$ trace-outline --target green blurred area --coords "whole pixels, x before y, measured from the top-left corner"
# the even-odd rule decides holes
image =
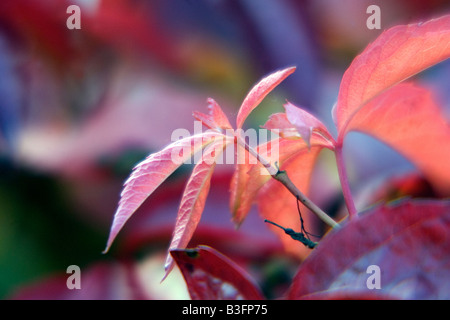
[[[63,185],[53,177],[42,175],[15,167],[4,160],[0,165],[0,232],[1,236],[0,247],[0,298],[6,298],[16,287],[41,279],[54,273],[65,273],[68,266],[74,264],[84,266],[92,261],[105,259],[101,253],[105,244],[105,230],[96,229],[81,220],[76,213],[76,208],[68,204]]]

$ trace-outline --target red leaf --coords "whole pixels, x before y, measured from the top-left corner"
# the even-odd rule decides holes
[[[232,129],[231,125],[227,117],[215,100],[209,97],[208,102],[209,115],[200,112],[194,111],[193,114],[194,118],[200,121],[206,126],[211,129],[216,130],[225,129]]]
[[[363,132],[381,140],[400,152],[416,165],[424,174],[434,186],[445,192],[450,191],[450,143],[450,127],[443,116],[441,111],[433,100],[429,91],[409,83],[403,83],[395,86],[372,100],[362,108],[349,120],[348,125],[341,131],[342,136],[351,130]]]
[[[301,226],[299,216],[297,209],[296,199],[284,185],[271,178],[261,189],[257,199],[260,215],[264,218],[279,224],[287,228],[291,228],[297,231],[301,231]],[[320,145],[313,145],[309,151],[305,144],[302,140],[302,147],[286,161],[280,169],[286,171],[292,181],[304,194],[308,193],[310,179],[317,156],[323,147]],[[310,251],[299,243],[293,240],[280,229],[275,227],[269,226],[272,230],[281,240],[286,250],[290,253],[298,257],[303,257]],[[304,210],[303,218],[306,224],[306,228],[314,233],[308,224],[309,218],[309,212]],[[293,141],[298,144],[300,141]]]
[[[184,191],[178,213],[174,231],[166,260],[165,267],[165,279],[173,268],[173,260],[170,254],[170,250],[181,248],[185,248],[189,243],[200,220],[209,191],[210,187],[210,180],[216,164],[216,160],[221,154],[226,145],[221,140],[217,143],[213,143],[205,149],[202,160],[195,166]]]
[[[450,267],[450,201],[411,201],[376,208],[347,223],[339,230],[334,230],[321,241],[317,247],[302,264],[287,294],[288,299],[303,298],[319,292],[337,295],[369,294],[375,291],[381,295],[402,299],[449,299]],[[371,273],[366,273],[370,265],[377,265],[381,270],[380,289],[367,289],[367,281]]]
[[[233,215],[233,221],[239,225],[241,224],[249,212],[259,190],[266,182],[272,178],[260,162],[256,162],[258,163],[242,165],[242,170],[236,170],[233,176],[231,187],[232,200],[234,200],[234,206],[231,206],[231,210]],[[273,163],[277,161],[280,166],[287,158],[300,149],[304,147],[300,144],[292,141],[281,139],[276,139],[260,145],[259,145],[256,150],[258,154]],[[237,179],[237,175],[243,173],[238,185]]]
[[[306,143],[309,149],[311,146],[311,136],[314,130],[319,133],[331,142],[334,140],[326,127],[322,122],[312,115],[304,110],[288,102],[283,106],[285,107],[287,120],[295,127],[302,138]]]
[[[165,179],[194,154],[210,143],[217,139],[221,140],[225,137],[221,134],[208,132],[203,134],[189,137],[176,141],[157,153],[152,154],[134,168],[133,172],[126,182],[125,182],[118,208],[115,214],[105,252],[107,252],[115,238],[126,222],[145,200],[148,196],[154,192]],[[178,158],[174,161],[173,155]]]
[[[245,218],[250,210],[253,203],[260,189],[272,178],[260,162],[253,164],[241,165],[241,169],[234,172],[230,189],[232,197],[231,208],[233,215],[233,221],[239,225]],[[273,163],[277,162],[280,167],[289,159],[294,156],[299,152],[304,152],[307,147],[303,140],[275,139],[266,143],[259,145],[256,151],[263,157]],[[315,146],[319,146],[331,148],[327,141],[318,135],[313,135],[311,142]],[[241,174],[240,179],[238,179],[238,174]]]
[[[347,123],[358,109],[385,90],[394,85],[441,61],[450,57],[450,14],[440,18],[421,23],[394,27],[384,32],[355,59],[345,73],[342,80],[335,112],[335,119],[340,136]]]
[[[239,208],[244,205],[241,203],[246,200],[243,196],[249,183],[249,177],[248,172],[250,169],[252,163],[257,163],[257,160],[242,147],[236,143],[235,146],[236,148],[240,148],[235,152],[235,170],[232,176],[230,186],[230,210],[232,214],[232,219],[238,227],[240,225],[245,217],[246,213],[239,212]]]
[[[273,73],[264,78],[255,85],[250,91],[247,95],[242,104],[239,110],[237,117],[237,129],[241,129],[245,120],[252,111],[258,106],[268,93],[269,93],[277,86],[287,77],[295,71],[296,67],[290,67]]]
[[[233,300],[239,299],[252,300],[261,300],[263,297],[259,289],[251,278],[237,265],[232,261],[215,250],[206,246],[200,246],[194,249],[172,250],[171,253],[181,270],[186,282],[191,298],[195,300],[216,300],[220,299]]]
[[[300,135],[295,127],[287,118],[286,113],[275,113],[270,115],[268,121],[261,127],[273,131],[280,135],[280,137],[287,139],[299,139]]]

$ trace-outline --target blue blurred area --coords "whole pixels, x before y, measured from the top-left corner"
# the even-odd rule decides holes
[[[11,45],[11,41],[5,37],[5,35],[0,33],[0,72],[1,76],[0,81],[0,137],[3,137],[8,148],[13,154],[16,143],[16,135],[20,129],[21,119],[24,113],[24,109],[26,96],[21,77],[21,73],[18,67],[18,62]]]

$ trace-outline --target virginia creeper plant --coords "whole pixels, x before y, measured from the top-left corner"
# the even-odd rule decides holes
[[[201,159],[194,167],[182,197],[165,265],[166,277],[177,262],[184,276],[192,299],[238,298],[257,299],[263,298],[258,288],[245,272],[228,259],[211,248],[203,246],[193,249],[186,249],[199,222],[209,190],[211,177],[216,164],[215,160],[227,146],[234,145],[237,159],[242,157],[244,161],[236,161],[230,189],[230,208],[232,220],[237,226],[244,221],[252,205],[256,203],[261,216],[269,222],[268,227],[279,236],[288,251],[303,245],[288,238],[281,226],[305,230],[298,217],[299,208],[287,204],[301,203],[322,220],[331,230],[319,241],[318,245],[301,265],[285,297],[290,299],[307,298],[363,298],[378,297],[411,298],[450,297],[449,290],[445,290],[438,276],[450,280],[450,202],[442,200],[415,201],[409,200],[393,204],[380,205],[359,214],[353,199],[343,155],[344,141],[349,132],[358,131],[379,139],[409,159],[440,195],[450,196],[450,128],[439,107],[428,90],[412,80],[405,81],[420,72],[450,57],[450,14],[427,22],[394,27],[384,32],[359,55],[355,58],[343,76],[336,103],[332,110],[337,136],[333,136],[324,124],[313,115],[289,102],[284,103],[285,112],[272,114],[263,127],[279,134],[277,138],[255,148],[246,143],[242,135],[242,128],[247,117],[274,88],[295,71],[295,67],[286,68],[270,74],[257,83],[246,96],[238,112],[234,128],[216,101],[208,99],[209,114],[194,112],[193,116],[209,129],[204,133],[182,139],[151,155],[136,166],[124,186],[107,244],[106,252],[126,222],[152,192],[187,159],[197,152],[203,150]],[[325,148],[333,152],[349,218],[337,223],[306,196],[310,177],[318,155]],[[376,293],[369,291],[363,281],[366,267],[376,263],[383,271],[383,291]],[[201,285],[219,279],[235,288],[231,295],[225,295],[222,289]],[[270,152],[272,143],[279,144],[279,153],[275,155]],[[180,161],[174,162],[172,155],[182,149]],[[400,286],[406,279],[411,286]],[[268,175],[261,174],[262,169],[268,171]]]

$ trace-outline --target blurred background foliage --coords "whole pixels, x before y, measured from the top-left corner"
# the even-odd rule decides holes
[[[205,111],[207,97],[214,97],[233,120],[243,98],[252,85],[265,74],[295,64],[298,70],[269,96],[247,121],[249,127],[261,126],[270,114],[280,110],[285,98],[305,108],[331,125],[331,108],[336,98],[341,76],[356,55],[385,29],[397,24],[407,23],[448,13],[450,9],[449,1],[372,0],[232,0],[1,0],[0,8],[0,298],[175,299],[188,297],[179,274],[174,273],[162,284],[164,254],[169,242],[181,193],[190,167],[180,169],[133,217],[108,255],[102,255],[122,184],[135,164],[146,156],[171,142],[171,133],[178,128],[193,130],[192,110]],[[192,243],[212,245],[243,265],[257,278],[268,297],[276,297],[286,288],[298,263],[298,258],[284,255],[279,243],[254,212],[238,231],[230,222],[228,206],[229,167],[224,166],[214,175],[211,193],[201,224]],[[411,168],[406,160],[388,148],[368,138],[354,135],[346,148],[354,191],[361,191],[358,183],[376,181]],[[329,211],[337,210],[341,201],[333,161],[325,153],[312,183],[312,198]],[[421,75],[421,81],[432,87],[448,114],[450,99],[450,63],[444,62]],[[74,263],[82,268],[82,290],[70,293],[65,286],[66,268]],[[67,8],[72,3],[81,7],[81,31],[66,28]],[[366,29],[367,7],[376,3],[381,9],[381,30]]]

